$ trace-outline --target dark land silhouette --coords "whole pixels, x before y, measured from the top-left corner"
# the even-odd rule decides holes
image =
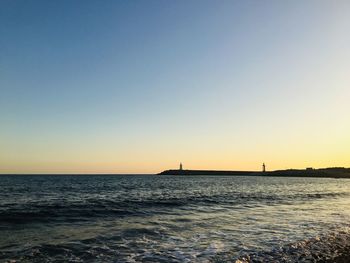
[[[200,175],[221,176],[263,176],[286,177],[304,177],[327,178],[350,178],[350,168],[338,167],[333,167],[331,168],[325,168],[315,169],[311,168],[301,169],[292,169],[269,171],[233,171],[211,170],[200,170],[178,169],[172,169],[163,171],[158,175],[165,175],[188,176]]]

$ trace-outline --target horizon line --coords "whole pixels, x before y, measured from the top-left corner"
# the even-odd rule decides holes
[[[42,173],[40,172],[36,173],[32,172],[28,173],[4,173],[0,172],[0,176],[13,175],[79,175],[103,175],[118,176],[125,175],[129,176],[136,175],[160,175],[158,174],[164,171],[175,170],[180,170],[177,168],[171,168],[159,172],[153,173],[106,173],[100,172],[96,173],[86,172],[88,173],[76,172],[67,172],[59,173],[51,172],[53,173],[47,172]],[[278,171],[289,170],[305,170],[311,168],[315,170],[327,169],[334,168],[339,168],[350,169],[350,167],[340,166],[332,166],[328,167],[322,167],[314,168],[316,167],[295,168],[291,168],[277,169],[265,171],[268,172]],[[226,172],[230,171],[241,172],[262,172],[259,170],[255,171],[251,170],[226,170],[206,169],[184,169],[182,170],[205,171],[217,171]]]

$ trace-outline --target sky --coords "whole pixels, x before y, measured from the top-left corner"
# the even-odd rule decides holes
[[[156,173],[166,169],[177,168],[181,161],[186,169],[259,170],[264,161],[268,170],[293,168],[341,166],[350,167],[350,0],[327,1],[319,0],[298,1],[223,1],[192,0],[188,1],[77,1],[1,0],[0,5],[0,173]]]

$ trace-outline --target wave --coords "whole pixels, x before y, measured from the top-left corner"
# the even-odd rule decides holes
[[[350,234],[347,228],[347,230],[330,233],[297,242],[292,243],[267,251],[254,252],[243,255],[235,259],[234,263],[247,263],[278,262],[282,263],[301,262],[343,263],[350,262]],[[232,262],[232,258],[228,259],[229,255],[218,257],[214,260],[218,260],[222,262]]]
[[[237,257],[237,251],[222,251],[220,244],[208,247],[207,251],[197,251],[187,252],[176,249],[164,251],[153,248],[140,247],[131,252],[130,247],[134,246],[133,242],[125,243],[125,237],[143,234],[148,236],[151,235],[160,235],[157,231],[150,229],[127,229],[121,236],[103,237],[99,237],[83,240],[58,244],[45,244],[23,248],[19,250],[10,248],[0,251],[0,260],[6,260],[14,262],[47,262],[95,262],[95,261],[108,262],[185,262],[185,260],[192,262],[218,262],[255,263],[272,262],[287,263],[307,262],[330,263],[344,263],[349,262],[350,254],[350,236],[349,231],[339,231],[292,243],[267,251],[257,251],[241,255]],[[212,255],[207,258],[202,258],[205,253]],[[147,238],[143,237],[145,243],[150,242]]]
[[[181,197],[167,196],[160,198],[156,195],[153,199],[149,197],[145,199],[129,200],[116,200],[95,198],[91,198],[87,200],[73,201],[66,200],[62,201],[55,200],[35,202],[31,203],[6,205],[0,206],[0,223],[11,224],[21,224],[37,222],[74,222],[88,220],[92,218],[110,218],[132,216],[144,216],[165,213],[172,209],[177,208],[200,206],[210,207],[211,205],[236,206],[258,206],[262,204],[268,205],[289,204],[294,204],[305,201],[344,197],[350,195],[350,193],[316,193],[281,195],[277,194],[251,193],[243,193],[230,192],[226,193],[209,195],[207,194],[191,194]]]

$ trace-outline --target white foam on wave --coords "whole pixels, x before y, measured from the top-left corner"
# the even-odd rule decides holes
[[[305,240],[303,240],[285,245],[270,251],[263,251],[240,256],[235,262],[238,263],[265,262],[268,260],[275,262],[337,262],[337,260],[350,257],[350,232],[348,227],[341,230],[321,235]]]

